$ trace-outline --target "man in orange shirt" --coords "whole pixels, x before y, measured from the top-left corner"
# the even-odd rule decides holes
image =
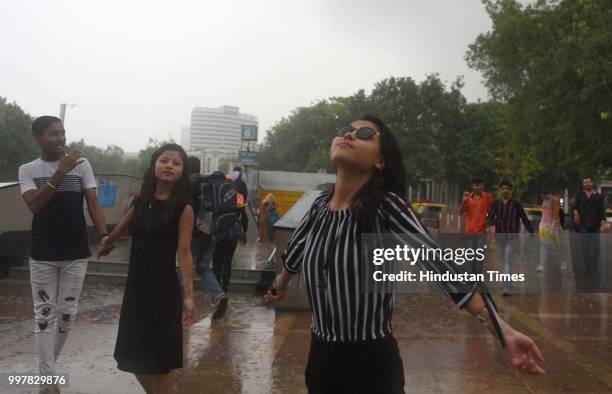
[[[464,192],[462,203],[458,210],[458,214],[466,214],[466,224],[465,233],[468,235],[469,243],[468,247],[474,249],[483,248],[486,242],[486,235],[485,230],[488,213],[492,206],[493,200],[492,195],[484,191],[484,180],[481,178],[474,178],[472,182],[472,192]]]

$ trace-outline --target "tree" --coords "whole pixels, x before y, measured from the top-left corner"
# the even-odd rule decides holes
[[[32,117],[26,113],[15,103],[7,103],[6,98],[0,97],[0,139],[2,142],[0,145],[0,182],[16,181],[18,177],[18,169],[20,165],[33,160],[38,156],[38,147],[33,140],[31,131]]]
[[[415,185],[424,178],[448,179],[466,185],[474,175],[482,175],[492,180],[497,176],[487,165],[487,158],[499,147],[504,118],[503,103],[468,104],[461,91],[463,84],[459,78],[447,87],[437,74],[431,74],[422,83],[417,83],[411,78],[388,78],[377,83],[369,96],[362,89],[350,97],[335,97],[317,102],[311,106],[295,109],[289,118],[283,119],[268,132],[259,156],[260,166],[264,169],[285,169],[291,171],[316,171],[320,169],[332,170],[329,158],[329,151],[334,129],[347,124],[362,114],[371,113],[381,117],[395,134],[402,152],[410,183]]]
[[[612,122],[610,115],[612,103],[612,31],[612,9],[608,0],[551,1],[543,0],[524,6],[513,0],[484,1],[484,5],[493,22],[493,30],[478,36],[465,57],[470,67],[482,72],[489,90],[493,97],[508,104],[507,126],[509,149],[516,153],[524,153],[532,161],[530,178],[536,179],[535,183],[558,189],[572,184],[578,185],[581,174],[604,174],[612,168]]]
[[[110,145],[103,149],[86,144],[82,138],[80,141],[71,143],[67,145],[67,151],[72,151],[77,150],[81,152],[82,156],[89,160],[95,173],[98,174],[110,174],[137,175],[132,173],[127,172],[124,166],[124,151],[119,147],[114,145]]]
[[[165,140],[161,141],[157,139],[149,138],[148,141],[147,146],[139,151],[138,156],[138,176],[140,177],[144,175],[145,171],[149,168],[152,155],[157,149],[163,145],[170,143],[174,143],[173,139],[166,141]]]

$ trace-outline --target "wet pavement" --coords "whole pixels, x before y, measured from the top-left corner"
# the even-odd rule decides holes
[[[255,270],[260,270],[266,268],[266,261],[274,249],[274,245],[269,243],[259,243],[249,237],[248,242],[244,245],[238,245],[235,251],[234,258],[232,264],[232,269]],[[131,237],[123,237],[115,243],[115,247],[111,253],[107,256],[103,256],[98,260],[95,256],[97,245],[89,245],[93,255],[91,256],[90,261],[115,262],[127,263],[129,261],[131,242]]]
[[[612,392],[612,296],[607,293],[573,294],[517,294],[509,298],[495,297],[507,321],[536,340],[545,355],[547,375],[538,377],[521,375],[508,367],[498,341],[485,332],[478,322],[467,313],[456,310],[451,302],[436,294],[398,294],[393,322],[404,366],[407,392],[414,393],[532,393],[565,392],[587,393]],[[176,373],[175,389],[181,393],[305,393],[304,376],[310,336],[310,316],[308,311],[277,311],[265,305],[260,294],[232,294],[226,316],[218,321],[211,321],[212,307],[204,301],[204,292],[197,290],[198,322],[185,331],[185,367]],[[57,366],[57,371],[70,374],[70,385],[62,393],[139,393],[143,391],[133,375],[117,370],[113,354],[123,290],[122,286],[99,283],[85,283],[79,306],[79,312]],[[37,357],[34,351],[32,304],[29,282],[6,279],[0,282],[0,372],[36,373]],[[268,250],[251,242],[250,249],[237,250],[236,264],[246,266],[260,264]],[[36,392],[31,391],[0,389],[1,393]]]

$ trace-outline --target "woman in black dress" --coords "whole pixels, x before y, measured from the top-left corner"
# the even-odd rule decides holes
[[[168,144],[159,148],[152,156],[150,166],[145,175],[140,195],[134,200],[134,204],[100,247],[98,256],[105,255],[113,248],[112,244],[129,225],[132,237],[129,270],[121,312],[117,341],[114,355],[120,370],[134,373],[147,393],[170,393],[172,384],[171,369],[182,368],[182,325],[191,325],[195,318],[192,281],[193,269],[190,245],[194,215],[189,200],[189,188],[186,153],[178,144]],[[184,296],[182,301],[180,285],[175,266],[177,253],[183,282]]]
[[[266,301],[273,303],[285,298],[290,279],[295,273],[302,272],[312,308],[312,334],[305,378],[309,393],[404,393],[404,372],[397,344],[392,332],[392,319],[394,296],[393,291],[379,292],[369,291],[364,281],[367,264],[361,252],[362,236],[368,233],[389,233],[411,247],[418,248],[424,245],[435,248],[436,243],[423,228],[403,198],[406,187],[406,173],[398,144],[388,127],[379,119],[373,116],[364,116],[350,125],[339,128],[331,145],[330,157],[337,170],[336,184],[331,190],[320,195],[295,230],[283,255],[284,268],[264,297]],[[515,330],[499,318],[491,297],[480,282],[457,281],[439,283],[441,289],[449,295],[458,306],[466,309],[475,316],[493,333],[499,337],[512,365],[525,373],[540,374],[545,372],[534,359],[543,360],[539,349],[530,338]],[[439,261],[420,261],[426,270],[458,272],[456,264]]]

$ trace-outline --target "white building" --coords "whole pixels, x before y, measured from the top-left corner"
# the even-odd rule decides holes
[[[224,159],[229,162],[237,162],[238,154],[241,144],[241,125],[253,125],[258,126],[258,121],[256,116],[240,113],[239,107],[229,106],[223,106],[218,108],[211,108],[197,107],[192,110],[190,126],[181,129],[181,145],[190,151],[197,151],[201,152],[203,172],[208,173],[219,169],[219,162]]]
[[[180,142],[193,150],[204,150],[209,149],[226,151],[237,156],[240,146],[241,125],[258,125],[257,117],[248,114],[240,113],[238,107],[228,106],[223,106],[218,108],[209,108],[197,107],[192,110],[191,119],[189,130],[185,130],[182,134],[188,136],[188,140]]]

